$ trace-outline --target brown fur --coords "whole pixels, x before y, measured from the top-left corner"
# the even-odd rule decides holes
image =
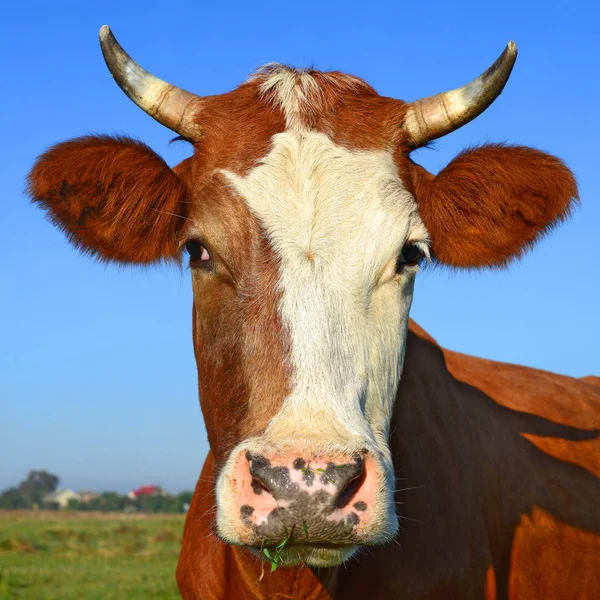
[[[495,144],[467,150],[457,157],[435,177],[416,165],[412,171],[415,192],[421,216],[430,234],[436,259],[442,263],[458,267],[504,266],[512,259],[519,256],[553,226],[568,217],[573,201],[578,199],[577,185],[572,174],[560,159],[530,148]]]
[[[176,257],[178,253],[178,232],[184,224],[187,188],[164,161],[145,144],[124,137],[86,136],[58,144],[41,156],[32,169],[28,178],[28,191],[33,200],[46,210],[52,222],[65,232],[68,238],[78,249],[106,260],[144,264]]]
[[[280,292],[277,287],[277,262],[256,220],[249,212],[243,201],[227,192],[219,175],[203,192],[204,202],[195,206],[184,233],[193,237],[199,232],[201,237],[212,240],[211,252],[217,259],[218,266],[213,274],[193,273],[192,278],[196,308],[194,314],[194,343],[199,376],[199,392],[209,440],[218,464],[222,463],[232,448],[247,437],[261,433],[288,393],[289,377],[287,336],[278,314]]]
[[[277,288],[278,274],[277,262],[259,224],[242,199],[233,195],[216,169],[225,169],[243,175],[267,152],[273,135],[285,128],[281,112],[267,102],[261,102],[256,85],[247,84],[230,93],[207,99],[204,104],[205,138],[197,146],[189,170],[193,175],[193,193],[188,220],[182,234],[182,239],[201,239],[217,259],[217,271],[210,277],[198,272],[193,277],[195,303],[194,320],[194,344],[199,376],[199,392],[209,440],[219,467],[233,447],[247,437],[261,433],[288,393],[289,374],[287,337],[278,314],[280,292]]]
[[[592,385],[599,386],[600,388],[600,377],[596,376],[586,376],[581,378],[581,382],[582,381],[586,382]]]
[[[306,128],[322,132],[330,136],[335,143],[354,150],[384,149],[393,146],[400,146],[407,152],[409,148],[409,137],[403,131],[401,127],[406,111],[406,105],[403,101],[381,96],[362,79],[338,72],[321,72],[310,69],[299,70],[279,65],[275,65],[266,69],[261,69],[252,79],[258,86],[279,70],[293,75],[301,88],[305,100],[299,107],[298,121]],[[263,96],[274,106],[278,105],[276,90],[270,89]],[[302,75],[310,76],[315,82],[314,86],[302,86]]]
[[[320,599],[425,600],[467,599],[572,600],[593,597],[600,584],[600,520],[595,503],[600,491],[598,480],[587,467],[594,464],[600,449],[600,390],[576,379],[533,369],[475,358],[440,348],[419,326],[411,322],[403,377],[398,392],[390,445],[398,475],[397,501],[403,518],[397,544],[372,548],[348,565],[334,569],[287,568],[270,575],[268,566],[261,582],[261,564],[249,551],[224,544],[210,534],[214,504],[212,485],[214,474],[212,458],[209,454],[187,518],[177,576],[183,599]],[[547,444],[543,451],[525,438],[537,433]],[[556,447],[571,447],[570,459],[556,456]]]
[[[204,135],[201,140],[194,143],[196,175],[195,185],[200,187],[205,177],[212,177],[212,171],[217,168],[226,169],[242,176],[261,159],[269,151],[272,135],[285,130],[285,121],[280,110],[262,98],[256,83],[245,83],[235,90],[218,96],[212,96],[204,99],[201,116]]]

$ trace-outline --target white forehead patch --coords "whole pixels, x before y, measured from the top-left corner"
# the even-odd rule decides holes
[[[281,318],[291,336],[291,358],[294,369],[291,393],[267,430],[267,435],[278,437],[298,434],[315,438],[340,439],[361,444],[380,436],[385,437],[401,366],[414,278],[411,273],[394,278],[395,261],[407,240],[425,241],[429,236],[418,214],[416,202],[399,179],[391,151],[352,151],[334,144],[328,136],[317,132],[295,130],[274,135],[270,153],[244,177],[222,170],[232,187],[245,201],[262,226],[280,260]]]

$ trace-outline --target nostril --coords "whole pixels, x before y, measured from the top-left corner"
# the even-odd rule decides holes
[[[336,501],[336,508],[344,508],[352,501],[364,483],[366,476],[366,471],[363,467],[358,474],[347,483],[340,493]]]
[[[252,490],[257,496],[265,492],[272,496],[276,493],[278,485],[278,480],[277,475],[279,468],[272,466],[271,461],[260,455],[253,455],[247,452],[246,457],[248,464],[249,473],[252,478],[251,483]]]
[[[263,491],[269,493],[271,492],[269,490],[262,482],[255,478],[253,478],[251,482],[251,486],[255,494],[260,495]]]

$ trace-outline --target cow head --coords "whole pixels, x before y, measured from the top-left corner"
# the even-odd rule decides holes
[[[78,247],[105,260],[139,264],[178,258],[187,251],[194,292],[193,337],[199,376],[200,398],[211,448],[219,468],[216,481],[217,533],[228,542],[258,549],[287,542],[281,557],[286,564],[335,565],[351,555],[358,546],[384,542],[395,536],[394,473],[388,442],[392,413],[402,369],[414,280],[421,262],[432,260],[454,267],[505,266],[565,215],[577,194],[573,176],[560,160],[530,148],[493,145],[467,150],[435,177],[410,160],[410,151],[461,126],[482,112],[503,89],[517,54],[512,43],[485,74],[463,88],[412,103],[381,97],[362,80],[342,74],[300,71],[277,65],[266,66],[232,93],[201,98],[165,83],[140,68],[121,48],[106,27],[100,36],[108,67],[123,90],[144,110],[193,144],[194,154],[172,170],[147,146],[127,138],[85,137],[59,144],[41,156],[29,175],[29,191]]]

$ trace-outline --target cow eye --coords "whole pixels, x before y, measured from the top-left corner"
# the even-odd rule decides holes
[[[190,257],[190,262],[191,266],[211,267],[212,262],[211,257],[207,249],[198,241],[190,241],[185,244],[185,248]]]
[[[400,273],[405,266],[414,266],[418,264],[424,257],[424,253],[420,247],[415,244],[407,244],[403,249],[398,259],[396,267],[396,273]]]

